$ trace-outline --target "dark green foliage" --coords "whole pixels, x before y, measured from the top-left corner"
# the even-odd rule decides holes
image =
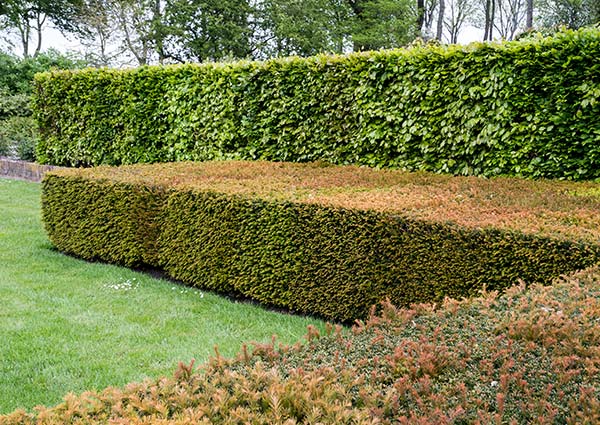
[[[8,144],[6,140],[0,137],[0,156],[4,156],[8,155],[11,151],[11,145]]]
[[[32,86],[33,78],[36,73],[43,72],[53,69],[74,69],[81,68],[85,65],[83,61],[72,56],[62,54],[55,50],[50,50],[33,57],[22,59],[8,53],[0,52],[0,90],[5,90],[10,94],[19,94],[17,93],[30,94],[32,91]]]
[[[101,259],[105,261],[126,265],[152,264],[156,263],[156,250],[155,243],[158,232],[155,221],[160,213],[160,203],[162,199],[156,191],[144,187],[129,185],[118,185],[107,182],[79,179],[64,179],[54,176],[49,176],[44,179],[44,189],[42,197],[43,211],[43,219],[46,230],[52,236],[52,240],[57,248],[90,260]]]
[[[365,317],[372,305],[387,298],[397,305],[473,296],[483,288],[502,290],[518,281],[548,283],[556,276],[596,264],[600,259],[600,244],[592,234],[586,239],[571,232],[571,237],[531,230],[550,226],[550,221],[535,221],[537,216],[554,214],[551,209],[543,210],[526,196],[522,199],[532,204],[521,216],[532,215],[517,229],[486,226],[482,228],[463,226],[440,219],[435,221],[412,218],[408,214],[373,208],[347,208],[287,200],[284,193],[278,196],[252,195],[252,188],[243,193],[234,189],[248,179],[231,173],[237,167],[251,166],[240,163],[171,164],[142,168],[69,170],[46,176],[43,185],[43,219],[51,241],[59,249],[87,259],[97,259],[131,266],[145,264],[163,269],[174,278],[199,287],[248,297],[265,304],[342,321]],[[231,188],[218,192],[208,189],[177,186],[184,175],[200,180],[204,174],[214,184],[230,182]],[[590,213],[582,206],[580,216],[556,213],[560,220],[586,220]],[[255,166],[257,175],[265,170],[280,170],[284,165],[262,163]],[[221,172],[221,178],[209,177],[210,167]],[[264,174],[259,181],[266,187],[279,187],[265,179]],[[314,186],[318,178],[314,174],[305,181]],[[318,170],[315,166],[306,166],[306,173]],[[325,187],[330,193],[334,186],[330,180]],[[559,198],[542,202],[564,203]],[[475,193],[466,186],[464,193]],[[305,184],[300,177],[296,185]]]
[[[16,116],[22,117],[31,115],[30,102],[30,96],[24,93],[11,94],[8,90],[0,88],[0,119],[4,119]]]
[[[337,164],[347,163],[461,174],[593,179],[600,177],[600,62],[600,29],[561,32],[552,37],[500,44],[439,47],[434,46],[343,56],[320,56],[306,59],[290,58],[265,62],[151,67],[123,71],[105,70],[48,73],[37,76],[35,110],[44,137],[37,151],[42,162],[61,165],[93,165],[192,159],[235,158],[292,161],[324,160]]]
[[[0,155],[12,155],[22,160],[31,161],[35,160],[35,146],[38,140],[38,134],[35,121],[29,116],[13,116],[0,121]]]
[[[252,9],[247,0],[171,0],[165,4],[166,24],[158,24],[158,30],[164,32],[171,42],[169,47],[163,53],[169,58],[179,61],[186,61],[203,62],[211,60],[221,60],[225,58],[244,58],[251,55],[251,31],[250,24]]]
[[[544,29],[553,29],[563,26],[570,28],[579,28],[583,26],[590,25],[600,22],[600,3],[596,0],[538,0],[536,5],[537,11],[537,18],[538,24]]]
[[[418,33],[416,11],[414,7],[414,0],[350,0],[350,4],[355,16],[352,38],[354,50],[377,50],[382,48],[399,47],[404,46],[415,39]]]
[[[255,13],[258,19],[258,27],[254,36],[258,38],[256,45],[257,54],[252,57],[267,58],[295,55],[302,56],[309,56],[324,52],[333,53],[341,53],[350,36],[354,18],[346,0],[265,0],[257,3]]]

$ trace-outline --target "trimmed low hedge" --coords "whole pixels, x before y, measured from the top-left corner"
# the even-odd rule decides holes
[[[548,283],[556,276],[596,264],[600,259],[599,186],[591,183],[525,182],[514,179],[487,180],[343,167],[236,161],[205,163],[180,163],[57,171],[46,175],[43,184],[43,219],[51,241],[59,249],[87,259],[97,259],[131,266],[145,264],[164,269],[172,277],[203,288],[249,297],[265,304],[342,321],[364,318],[372,305],[387,298],[397,305],[471,296],[484,288],[501,290],[519,281]]]
[[[502,43],[475,43],[468,46],[424,46],[407,49],[332,56],[280,59],[269,61],[147,67],[129,70],[95,69],[42,73],[35,77],[35,114],[43,135],[37,152],[40,161],[58,165],[88,165],[232,158],[303,162],[321,160],[337,164],[355,164],[471,175],[508,175],[584,180],[600,178],[600,61],[600,28],[560,32],[552,37]]]

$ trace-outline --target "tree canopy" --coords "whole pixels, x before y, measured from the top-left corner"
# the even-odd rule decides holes
[[[150,63],[219,61],[229,59],[266,59],[272,57],[290,55],[308,56],[323,52],[338,53],[400,47],[408,44],[417,38],[456,43],[467,27],[479,28],[483,33],[482,40],[512,39],[525,32],[535,30],[550,31],[561,26],[575,28],[600,22],[600,1],[596,0],[1,0],[0,5],[0,40],[4,39],[25,57],[38,55],[41,50],[43,30],[49,25],[77,39],[85,46],[87,58],[91,65],[100,66],[115,64],[145,65]]]
[[[14,34],[18,39],[22,48],[22,55],[25,57],[38,54],[41,50],[42,44],[42,31],[48,20],[61,31],[70,32],[76,31],[77,23],[79,19],[82,4],[82,0],[3,0],[0,6],[0,29],[4,31],[5,39]],[[33,39],[35,44],[30,44]]]

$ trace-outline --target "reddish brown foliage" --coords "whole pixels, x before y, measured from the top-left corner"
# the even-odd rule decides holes
[[[598,243],[600,237],[600,184],[590,182],[580,183],[561,181],[533,181],[514,178],[485,179],[474,177],[457,177],[427,173],[410,173],[394,170],[381,170],[352,166],[328,166],[322,163],[302,164],[261,162],[225,161],[224,162],[176,163],[115,167],[98,167],[92,171],[74,169],[56,172],[62,175],[82,175],[94,178],[178,188],[191,188],[201,191],[243,195],[269,200],[283,200],[355,209],[395,212],[407,217],[438,222],[452,222],[472,228],[494,227],[554,237],[558,236]]]

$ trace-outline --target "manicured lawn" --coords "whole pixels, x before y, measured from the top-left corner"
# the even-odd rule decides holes
[[[66,393],[119,386],[146,378],[172,374],[179,361],[189,362],[193,357],[200,364],[218,347],[221,355],[233,356],[245,341],[268,341],[274,333],[282,342],[293,343],[303,336],[309,323],[321,327],[322,323],[315,320],[272,312],[250,305],[231,301],[211,294],[147,276],[127,269],[103,264],[92,264],[66,256],[52,249],[43,231],[39,212],[40,184],[0,178],[0,414],[19,408],[29,409],[39,404],[50,405],[58,403]]]

